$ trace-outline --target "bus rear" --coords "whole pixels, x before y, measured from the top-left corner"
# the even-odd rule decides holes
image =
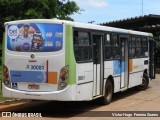
[[[27,99],[53,100],[72,100],[76,99],[71,95],[75,86],[69,85],[69,65],[67,64],[65,48],[65,28],[66,30],[65,24],[57,20],[24,20],[22,21],[16,21],[5,23],[5,42],[3,56],[4,56],[3,69],[3,82],[2,84],[3,96],[8,97]]]

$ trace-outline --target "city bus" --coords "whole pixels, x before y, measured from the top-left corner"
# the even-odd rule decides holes
[[[147,89],[150,80],[155,77],[154,54],[154,47],[155,43],[151,33],[141,32],[110,27],[98,25],[55,19],[32,19],[28,20],[22,20],[6,22],[5,25],[3,56],[3,71],[2,90],[3,96],[8,97],[24,99],[39,100],[69,101],[89,101],[98,98],[102,104],[109,104],[111,101],[114,93],[121,92],[133,87],[137,87],[139,90],[143,90]]]

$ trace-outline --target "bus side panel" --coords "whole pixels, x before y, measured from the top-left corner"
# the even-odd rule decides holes
[[[142,80],[141,76],[143,75],[143,72],[138,72],[136,73],[131,73],[129,76],[129,88],[140,85],[141,83],[142,85]]]
[[[85,101],[92,100],[92,95],[93,97],[92,93],[93,95],[93,81],[92,83],[82,84],[77,86],[77,101]]]
[[[121,91],[120,90],[120,75],[116,73],[117,69],[114,65],[114,62],[112,61],[105,61],[104,64],[104,76],[105,80],[107,80],[110,75],[113,76],[114,82],[114,93]],[[106,81],[105,81],[104,82],[104,87],[105,89],[105,85]]]
[[[66,94],[66,95],[63,93],[64,94],[60,94],[57,96],[59,100],[60,99],[62,98],[63,100],[65,97],[63,96],[65,96],[68,98],[67,96],[70,96],[70,100],[76,100],[76,93],[77,95],[76,90],[76,63],[74,55],[73,40],[73,35],[72,26],[70,25],[66,25],[65,28],[65,39],[66,37],[65,42],[65,66],[68,66],[69,68],[68,84],[69,87],[71,87],[70,91],[71,89],[71,91],[66,92],[70,94],[71,95]]]
[[[104,61],[104,78],[106,78],[107,79],[109,75],[112,75],[113,73],[113,61]]]
[[[129,74],[130,72],[129,77],[129,88],[142,84],[142,79],[144,71],[146,68],[148,71],[148,65],[143,63],[147,60],[149,59],[147,58],[138,58],[136,59],[130,59],[129,62],[130,63],[129,66]]]
[[[66,32],[65,34],[66,38],[65,43],[66,41],[65,52],[65,65],[69,67],[69,74],[68,81],[68,85],[71,85],[76,84],[76,63],[74,55],[73,42],[73,37],[72,37],[73,35],[72,30],[72,26],[68,25],[66,25]]]
[[[62,101],[76,101],[76,93],[77,95],[76,90],[76,85],[69,85],[68,87],[57,94],[57,100]]]
[[[76,71],[77,89],[77,100],[92,100],[93,92],[93,63],[79,63],[81,64],[77,64],[76,67],[77,68]]]

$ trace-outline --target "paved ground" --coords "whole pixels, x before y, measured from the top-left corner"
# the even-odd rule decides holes
[[[23,118],[24,119],[22,120],[28,119],[26,120],[39,119],[37,120],[46,119],[48,120],[53,119],[67,119],[65,118],[72,119],[78,119],[76,120],[83,119],[88,119],[86,120],[93,119],[91,120],[98,119],[108,119],[117,120],[121,119],[126,120],[130,119],[130,120],[134,119],[147,120],[153,119],[156,120],[160,120],[160,117],[156,118],[150,117],[144,118],[146,117],[140,117],[136,118],[134,117],[130,118],[124,117],[96,117],[97,116],[102,116],[108,114],[106,111],[117,111],[160,111],[160,75],[157,75],[155,80],[151,81],[148,89],[144,91],[139,92],[134,89],[131,89],[125,92],[116,94],[114,96],[112,103],[108,105],[102,106],[98,104],[98,100],[96,100],[89,102],[65,102],[35,101],[28,101],[17,103],[8,103],[0,105],[0,111],[24,112],[26,111],[29,112],[40,112],[45,115],[44,117],[40,118]],[[22,118],[0,118],[1,120],[5,119],[10,119],[15,120],[22,119]]]

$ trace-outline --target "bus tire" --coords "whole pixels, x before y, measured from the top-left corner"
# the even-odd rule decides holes
[[[108,79],[105,86],[104,96],[101,98],[101,103],[104,105],[110,104],[110,103],[112,99],[113,91],[113,87],[112,83],[110,79]]]
[[[144,90],[148,88],[149,82],[149,78],[147,74],[145,73],[144,72],[142,80],[142,84],[136,88],[141,91],[142,90]]]

